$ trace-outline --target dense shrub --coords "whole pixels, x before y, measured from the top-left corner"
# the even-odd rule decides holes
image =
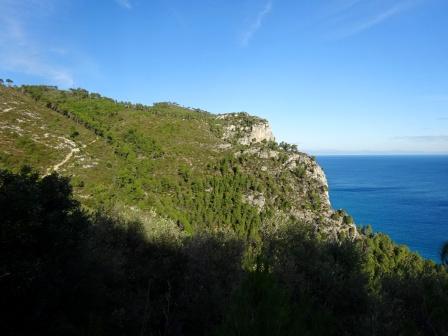
[[[406,248],[395,244],[385,235],[371,233],[367,228],[362,239],[354,242],[349,240],[325,241],[316,236],[311,228],[297,223],[269,233],[260,240],[249,243],[234,232],[186,235],[173,220],[158,217],[154,212],[138,215],[124,205],[87,214],[72,197],[69,181],[54,174],[41,178],[28,168],[16,174],[2,170],[0,174],[0,281],[1,335],[43,334],[48,335],[223,335],[446,335],[448,331],[448,277],[445,267],[423,259]]]

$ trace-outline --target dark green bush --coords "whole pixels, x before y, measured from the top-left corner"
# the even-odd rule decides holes
[[[165,235],[157,235],[141,222],[117,217],[103,210],[92,213],[85,213],[72,197],[69,181],[54,174],[43,178],[26,168],[17,174],[0,169],[0,287],[2,319],[1,335],[146,335],[446,335],[448,331],[448,275],[445,267],[423,259],[403,246],[396,245],[386,235],[370,233],[355,241],[344,239],[337,241],[321,240],[310,227],[295,223],[249,244],[231,231],[225,234],[198,234],[191,236],[170,236],[169,231],[159,228]],[[204,188],[204,181],[195,180],[192,189],[198,192]],[[233,185],[228,179],[213,185],[217,189]],[[236,172],[233,179],[244,181]],[[159,225],[168,225],[167,221],[160,221]],[[230,165],[225,171],[233,172]],[[229,208],[221,208],[225,214]]]

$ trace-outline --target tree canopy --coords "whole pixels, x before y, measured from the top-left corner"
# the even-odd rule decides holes
[[[339,241],[323,240],[304,225],[292,225],[252,243],[229,233],[182,235],[176,223],[154,215],[144,222],[105,209],[93,212],[85,212],[73,198],[69,180],[54,174],[42,178],[27,167],[18,172],[0,171],[1,252],[0,259],[1,308],[3,312],[2,335],[46,334],[65,335],[93,334],[98,335],[298,335],[394,335],[401,334],[424,335],[442,335],[448,333],[448,275],[445,267],[423,259],[403,246],[396,245],[385,235],[365,231],[363,238],[356,241],[345,239]]]

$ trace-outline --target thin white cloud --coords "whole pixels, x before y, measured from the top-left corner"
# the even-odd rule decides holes
[[[0,70],[8,71],[40,77],[54,84],[66,87],[70,87],[74,85],[74,80],[70,70],[63,66],[50,61],[48,55],[48,51],[55,50],[63,50],[63,48],[51,46],[47,46],[31,36],[26,24],[30,20],[31,6],[40,6],[39,8],[35,7],[36,11],[41,8],[47,12],[49,1],[46,0],[39,3],[32,0],[27,3],[26,11],[24,11],[24,3],[17,3],[10,1],[6,1],[4,5],[3,10],[0,14]],[[44,2],[45,3],[46,7],[42,7]]]
[[[132,7],[132,5],[131,0],[115,0],[117,4],[118,3],[121,7],[128,9],[131,9]]]
[[[341,1],[337,7],[333,9],[333,15],[330,15],[327,19],[332,27],[333,33],[336,38],[344,38],[356,35],[383,23],[394,17],[399,15],[415,7],[423,1],[419,0],[407,0],[389,1],[389,5],[385,6],[383,1],[375,0],[370,1],[350,0],[345,1]]]
[[[321,17],[325,19],[334,19],[335,17],[339,17],[342,14],[354,9],[352,8],[356,6],[359,4],[361,4],[363,0],[337,0],[329,5],[328,5],[321,8],[322,14],[321,12]]]
[[[72,87],[74,84],[74,80],[70,71],[62,67],[55,66],[42,60],[38,54],[28,53],[13,51],[5,55],[0,52],[0,54],[4,60],[2,63],[3,67],[9,70],[25,74],[44,78],[54,84],[65,87]]]
[[[360,23],[348,32],[348,35],[352,35],[356,34],[373,27],[383,22],[392,17],[397,15],[406,10],[410,8],[410,3],[404,2],[406,3],[399,3],[372,17],[363,22]]]
[[[241,39],[241,42],[242,46],[247,46],[252,38],[255,34],[262,26],[263,22],[265,18],[272,10],[273,5],[273,1],[272,0],[268,0],[265,4],[263,8],[259,11],[254,21],[247,30],[243,32]]]

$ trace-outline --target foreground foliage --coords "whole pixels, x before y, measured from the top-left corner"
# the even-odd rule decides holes
[[[443,335],[448,333],[448,276],[444,267],[425,260],[401,246],[396,246],[386,235],[366,233],[362,240],[333,242],[320,240],[305,227],[296,225],[263,237],[256,246],[230,233],[186,236],[174,222],[150,214],[144,222],[134,221],[131,216],[119,217],[109,212],[86,213],[72,197],[69,181],[54,174],[41,178],[27,168],[17,174],[0,170],[0,211],[1,215],[0,280],[2,318],[1,335],[45,334],[50,335],[355,335]]]

